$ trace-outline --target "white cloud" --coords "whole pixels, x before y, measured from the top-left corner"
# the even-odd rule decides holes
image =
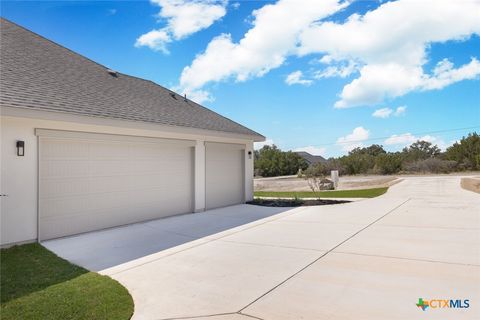
[[[196,102],[196,103],[201,104],[205,102],[210,102],[214,101],[214,99],[210,94],[210,93],[204,90],[197,90],[187,91],[183,90],[181,95],[186,95],[188,99],[189,99]]]
[[[464,65],[458,68],[454,68],[454,64],[447,59],[444,59],[439,62],[433,71],[433,75],[425,79],[423,84],[422,89],[425,90],[441,89],[451,84],[467,79],[473,79],[477,78],[480,74],[480,62],[476,58],[472,58],[470,63]]]
[[[403,134],[397,135],[395,134],[386,139],[384,142],[385,145],[408,145],[418,140],[419,139],[410,133],[405,133]]]
[[[142,46],[147,46],[156,51],[161,51],[167,53],[168,51],[166,47],[166,44],[172,41],[170,36],[167,31],[162,29],[158,30],[153,30],[147,33],[140,36],[136,41],[135,46],[139,47]]]
[[[329,64],[333,61],[333,57],[330,55],[326,55],[324,56],[318,60],[320,63]]]
[[[425,135],[420,137],[416,140],[420,140],[427,141],[433,144],[433,145],[437,145],[441,150],[444,150],[454,143],[454,141],[453,141],[449,143],[445,142],[444,140],[438,137],[427,135]]]
[[[423,67],[427,60],[426,50],[431,43],[452,40],[464,40],[473,34],[480,34],[480,1],[461,1],[431,0],[418,1],[408,0],[399,0],[392,2],[388,2],[362,16],[354,13],[345,23],[326,22],[314,24],[304,30],[301,36],[300,54],[321,53],[328,56],[327,60],[353,60],[363,65],[360,69],[360,76],[344,87],[335,106],[339,108],[375,104],[389,98],[394,98],[415,90],[424,90],[439,89],[457,81],[476,78],[480,73],[478,60],[473,57],[470,63],[457,69],[447,62],[443,61],[437,70],[430,75],[424,72]]]
[[[254,142],[254,149],[257,150],[261,149],[262,148],[266,145],[268,145],[270,146],[274,144],[274,141],[271,139],[266,139],[265,141],[261,142]]]
[[[160,29],[153,30],[140,36],[136,41],[135,46],[147,46],[152,49],[157,51],[168,52],[166,45],[174,40],[180,40],[203,29],[207,28],[217,20],[223,17],[226,13],[226,9],[227,1],[225,0],[151,0],[152,3],[162,7],[157,17],[166,19],[167,25]]]
[[[352,1],[330,0],[280,0],[273,4],[267,4],[252,13],[252,27],[239,42],[234,42],[230,34],[223,34],[211,40],[204,52],[198,55],[182,72],[180,79],[180,87],[189,90],[197,90],[209,83],[228,80],[245,81],[254,77],[260,77],[283,64],[288,57],[293,55],[322,54],[316,61],[329,66],[315,73],[315,78],[341,77],[345,78],[358,71],[359,75],[343,88],[334,107],[343,108],[364,105],[372,105],[416,91],[439,89],[459,81],[477,78],[480,74],[480,63],[475,57],[467,64],[455,68],[450,61],[444,60],[431,72],[423,69],[428,60],[428,49],[432,43],[443,43],[451,40],[464,41],[474,34],[480,34],[480,1],[416,0],[400,0],[383,3],[377,8],[362,15],[353,14],[344,22],[321,21],[349,5]],[[167,40],[148,39],[147,43],[162,49]],[[155,0],[161,3],[168,0]]]
[[[427,141],[433,144],[433,145],[437,145],[440,149],[444,150],[448,147],[453,144],[454,141],[447,143],[442,139],[431,135],[426,135],[418,137],[410,133],[405,133],[397,135],[395,134],[386,139],[384,142],[385,145],[390,146],[394,145],[402,147],[408,146],[415,142],[419,140],[423,141]]]
[[[386,119],[384,118],[388,118],[392,115],[397,116],[397,117],[405,114],[407,107],[405,106],[399,106],[394,110],[390,108],[383,108],[375,110],[372,114],[373,117],[381,118]]]
[[[349,76],[357,70],[357,67],[354,61],[350,60],[345,64],[339,64],[336,66],[330,66],[321,71],[317,71],[314,76],[317,79],[325,78],[338,77],[345,78]],[[321,60],[326,57],[323,57]],[[332,61],[328,62],[330,64],[331,62]],[[328,59],[324,60],[328,61]]]
[[[406,112],[407,106],[399,106],[395,111],[394,115],[397,116],[401,116],[405,114]]]
[[[181,88],[198,89],[210,82],[223,81],[233,77],[238,81],[244,81],[250,78],[262,76],[274,68],[281,66],[287,57],[295,53],[299,34],[313,22],[326,17],[345,7],[346,3],[339,4],[339,0],[326,0],[319,2],[315,0],[280,0],[274,4],[268,4],[252,13],[253,18],[252,27],[239,42],[234,43],[229,34],[222,34],[211,41],[204,52],[196,57],[190,66],[185,67],[181,75],[180,84]]]
[[[372,115],[373,117],[382,118],[388,118],[393,112],[394,111],[390,108],[383,108],[381,109],[375,110],[373,114]]]
[[[343,137],[338,138],[337,140],[337,144],[341,146],[343,151],[350,151],[355,148],[364,146],[362,142],[368,139],[369,135],[369,130],[366,129],[361,126],[354,129],[353,129],[352,133],[349,134]]]
[[[423,74],[422,69],[417,67],[406,67],[399,64],[392,63],[383,65],[372,64],[363,66],[360,70],[360,77],[355,79],[344,87],[340,95],[341,99],[335,103],[335,108],[343,108],[362,105],[371,105],[382,102],[386,99],[401,96],[417,88],[421,85]]]
[[[326,148],[322,147],[310,146],[304,146],[306,147],[302,147],[294,149],[293,151],[302,151],[307,152],[313,155],[324,156],[325,156],[326,152]]]
[[[312,84],[313,81],[312,80],[302,79],[303,78],[303,74],[302,71],[295,71],[291,73],[286,77],[285,81],[288,85],[299,84],[308,86]]]
[[[240,2],[235,2],[230,5],[236,10],[240,7],[241,3],[240,5]]]

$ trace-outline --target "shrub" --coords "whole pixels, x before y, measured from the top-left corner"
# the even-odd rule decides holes
[[[320,197],[317,193],[321,191],[322,189],[322,182],[325,178],[325,176],[324,172],[325,168],[323,164],[322,163],[318,163],[310,166],[305,172],[304,176],[309,186],[313,193],[317,195],[317,198],[320,199]]]
[[[454,143],[451,147],[447,148],[445,155],[445,159],[455,161],[459,163],[459,169],[476,170],[480,170],[480,135],[474,132],[463,138],[458,142]]]
[[[344,167],[339,159],[331,158],[324,163],[323,164],[325,168],[325,173],[326,175],[330,175],[331,171],[335,170],[339,172],[339,175],[344,175],[345,173],[345,167]]]
[[[443,160],[436,158],[427,158],[429,159],[415,161],[404,165],[404,169],[409,172],[434,173],[449,173],[454,171],[457,166],[457,161]]]
[[[326,165],[320,162],[310,166],[304,171],[304,175],[307,177],[315,176],[316,177],[323,177],[327,174],[328,174],[326,170],[327,170]]]
[[[345,173],[349,175],[364,174],[370,171],[373,167],[375,162],[374,161],[375,158],[373,156],[366,154],[350,154],[350,155],[339,158],[345,170]]]
[[[389,153],[387,154],[382,154],[378,155],[375,161],[375,165],[374,170],[376,173],[385,174],[394,174],[400,172],[402,168],[402,156],[398,153]]]

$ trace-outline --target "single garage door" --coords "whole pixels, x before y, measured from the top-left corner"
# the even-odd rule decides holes
[[[41,130],[36,130],[39,137],[39,239],[43,240],[153,219],[189,212],[193,212],[193,141],[163,139]]]
[[[245,146],[238,144],[230,144],[207,142],[206,144],[206,208],[209,209],[244,203],[245,199],[244,182],[244,176]]]

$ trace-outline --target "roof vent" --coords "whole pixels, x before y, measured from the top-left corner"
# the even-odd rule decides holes
[[[186,92],[184,95],[184,101],[187,102],[188,102]]]
[[[117,71],[115,71],[111,69],[107,69],[107,71],[110,75],[114,77],[118,77],[118,75]]]
[[[177,99],[177,98],[174,92],[171,92],[170,95],[173,99]]]

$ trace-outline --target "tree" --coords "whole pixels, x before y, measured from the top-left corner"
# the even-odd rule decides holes
[[[316,194],[318,199],[320,199],[320,197],[319,192],[324,189],[325,179],[325,173],[326,167],[321,163],[317,163],[315,164],[310,166],[305,172],[304,176],[308,184],[308,185],[314,194]]]
[[[404,155],[406,161],[408,162],[422,160],[439,156],[441,152],[437,145],[432,145],[432,143],[427,141],[421,140],[417,140],[416,142],[412,143],[409,147],[405,147],[402,152]]]
[[[279,149],[274,145],[270,146],[266,145],[260,150],[255,152],[254,165],[256,175],[267,177],[286,175],[293,175],[297,173],[299,169],[305,170],[309,167],[305,160],[295,153],[290,151],[284,152]]]
[[[386,151],[384,150],[382,145],[380,145],[374,144],[370,146],[365,148],[359,149],[359,152],[375,157],[376,157],[382,154],[386,154]]]
[[[330,158],[325,162],[323,164],[325,168],[325,173],[326,175],[330,175],[331,171],[336,170],[338,171],[340,175],[346,174],[345,173],[345,169],[341,162],[339,158]]]
[[[376,157],[375,162],[375,172],[382,174],[394,174],[400,172],[402,168],[402,157],[400,153],[386,153],[384,154],[380,154]]]
[[[455,143],[445,151],[445,159],[455,161],[459,164],[461,168],[471,170],[480,170],[480,136],[477,132],[472,132],[466,137],[462,137],[461,141]]]
[[[375,163],[375,158],[380,155],[386,154],[386,152],[381,145],[374,144],[368,147],[360,148],[358,147],[350,151],[348,155],[340,158],[340,162],[345,171],[346,174],[353,174],[351,175],[368,173],[373,170]]]
[[[321,183],[325,176],[330,174],[330,170],[339,170],[340,174],[366,174],[370,173],[395,174],[401,171],[443,173],[461,170],[480,170],[480,134],[473,132],[464,137],[460,141],[455,143],[443,153],[438,146],[423,140],[418,140],[406,147],[400,152],[386,152],[381,145],[376,144],[366,147],[352,149],[347,155],[337,158],[331,158],[317,166],[311,166],[308,174],[304,171],[309,167],[304,159],[293,152],[283,152],[275,146],[264,146],[261,150],[255,151],[254,157],[255,161],[255,174],[267,177],[272,176],[297,174],[300,168],[306,176],[321,177],[312,183]]]

